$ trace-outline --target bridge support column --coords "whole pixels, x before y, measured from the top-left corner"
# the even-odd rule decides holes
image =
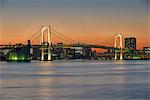
[[[52,55],[51,51],[51,48],[49,47],[42,47],[41,50],[41,61],[52,61],[51,53]],[[46,56],[46,57],[45,58],[45,56]]]
[[[51,54],[51,50],[52,49],[48,48],[48,61],[51,61],[52,59]]]
[[[120,60],[124,59],[123,58],[122,49],[123,47],[122,42],[122,35],[121,34],[117,34],[116,33],[114,46],[116,49],[117,45],[117,40],[118,36],[120,40],[119,41],[119,48],[122,50],[118,51],[120,52]],[[117,60],[117,51],[115,49],[115,55],[114,60]]]
[[[120,55],[120,60],[124,59],[123,58],[123,55],[121,50]]]
[[[44,61],[51,61],[52,59],[51,54],[52,56],[52,54],[51,50],[52,52],[51,47],[52,49],[51,45],[52,47],[51,42],[51,27],[49,26],[45,27],[42,27],[41,32],[42,35],[41,40],[41,46],[42,44],[41,51],[41,60]],[[44,33],[47,29],[47,39],[45,42],[44,38],[45,40],[44,36]],[[45,55],[47,55],[47,57],[45,60]]]
[[[114,60],[117,60],[117,52],[115,50],[115,56]]]
[[[42,47],[41,52],[41,61],[45,60],[44,59],[44,49]]]

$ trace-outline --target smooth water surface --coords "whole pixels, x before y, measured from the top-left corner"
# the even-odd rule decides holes
[[[1,100],[150,100],[150,63],[148,60],[144,61],[137,60],[139,61],[66,61],[42,62],[20,63],[16,63],[0,62],[0,94]]]

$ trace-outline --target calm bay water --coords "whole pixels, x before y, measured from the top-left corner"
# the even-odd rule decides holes
[[[0,92],[1,100],[150,100],[150,61],[144,61],[137,60],[139,61],[71,61],[63,62],[65,61],[43,62],[19,63],[0,62]]]

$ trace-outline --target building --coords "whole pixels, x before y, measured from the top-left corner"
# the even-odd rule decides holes
[[[125,38],[124,43],[126,44],[124,45],[126,49],[135,50],[136,50],[136,38],[134,37],[128,37],[130,38]]]
[[[26,61],[24,62],[32,60],[30,58],[30,51],[29,53],[30,49],[30,44],[25,46],[26,45],[20,44],[16,44],[14,48],[7,54],[6,60],[9,61]]]
[[[146,55],[150,55],[150,47],[143,47],[144,54]]]
[[[143,51],[144,55],[143,59],[147,59],[150,60],[150,47],[143,47]]]

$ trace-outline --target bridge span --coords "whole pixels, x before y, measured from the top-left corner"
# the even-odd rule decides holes
[[[103,43],[111,42],[112,43],[114,42],[113,46],[96,45],[88,43],[84,43],[79,41],[74,40],[69,37],[68,37],[65,35],[57,31],[50,26],[43,26],[27,40],[29,41],[21,44],[8,44],[0,45],[0,50],[6,50],[6,49],[10,51],[12,51],[16,48],[21,48],[21,46],[23,50],[26,46],[29,46],[31,48],[40,48],[41,54],[41,60],[45,60],[44,55],[48,56],[48,59],[46,60],[50,60],[52,59],[51,57],[52,53],[52,49],[60,46],[61,47],[66,48],[75,47],[92,48],[96,48],[109,50],[114,51],[115,60],[119,58],[117,58],[118,53],[120,53],[120,58],[118,59],[122,60],[123,59],[122,55],[123,49],[124,51],[122,44],[122,36],[121,34],[117,34],[113,37],[112,38],[105,41]],[[56,44],[52,43],[52,37],[53,35],[67,42],[69,42],[68,44],[64,43],[60,44]],[[119,47],[117,47],[117,40],[119,37]],[[34,41],[37,41],[38,39],[38,43],[34,43]],[[21,51],[23,51],[22,49]]]

